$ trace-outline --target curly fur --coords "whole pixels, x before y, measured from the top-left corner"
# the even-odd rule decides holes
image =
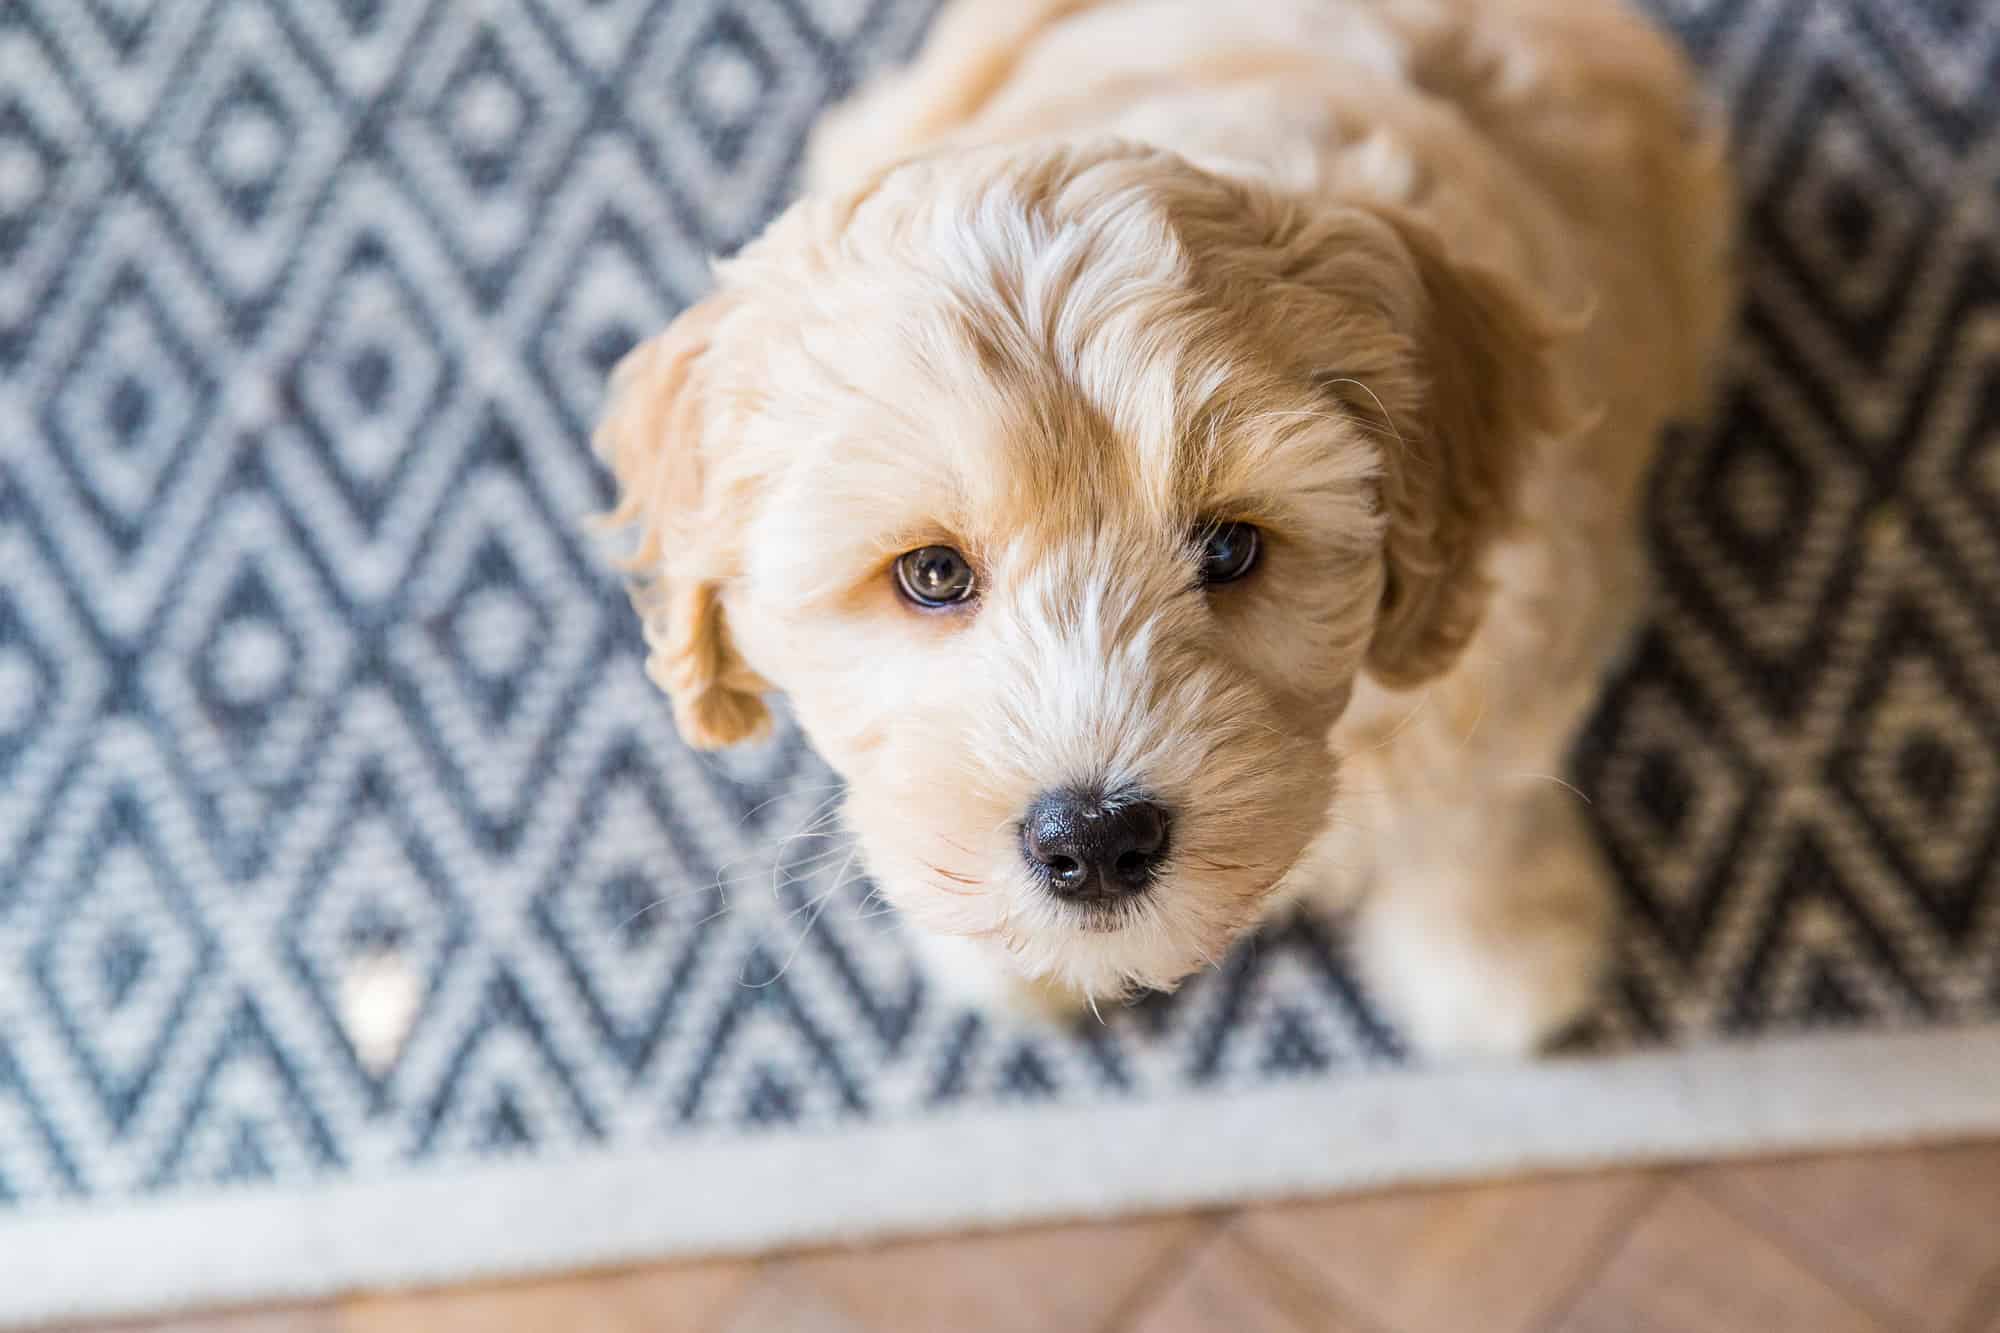
[[[1724,154],[1671,47],[1611,0],[1268,0],[1246,7],[1177,0],[957,0],[915,62],[831,116],[812,148],[808,194],[720,273],[717,292],[620,365],[598,442],[624,493],[613,520],[637,531],[635,596],[661,683],[690,742],[727,745],[760,733],[775,689],[849,785],[846,814],[881,890],[936,939],[947,978],[985,995],[1000,972],[1086,996],[1177,983],[1292,892],[1358,901],[1363,963],[1419,1041],[1436,1049],[1525,1050],[1588,1004],[1609,903],[1588,835],[1552,774],[1641,601],[1633,506],[1663,421],[1695,408],[1731,306]],[[1015,828],[1035,793],[1067,783],[1129,783],[1157,792],[1177,813],[1169,871],[1114,921],[1079,918],[1045,895],[1021,863]],[[889,572],[898,553],[933,542],[962,549],[982,583],[972,609],[925,615],[899,600]],[[1216,519],[1258,524],[1266,555],[1242,584],[1200,589],[1190,533]]]

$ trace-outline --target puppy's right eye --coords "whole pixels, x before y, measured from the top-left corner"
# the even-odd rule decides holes
[[[974,594],[976,583],[971,566],[962,554],[951,547],[935,545],[916,549],[901,555],[895,563],[895,575],[898,588],[905,598],[919,606],[927,608],[942,608],[964,603]]]

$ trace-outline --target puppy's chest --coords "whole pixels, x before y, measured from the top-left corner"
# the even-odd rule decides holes
[[[1606,663],[1615,656],[1643,607],[1643,563],[1630,530],[1576,525],[1533,528],[1500,546],[1487,565],[1494,589],[1479,629],[1450,670],[1417,690],[1389,691],[1363,675],[1329,741],[1342,757],[1345,784],[1421,796],[1496,769],[1560,768],[1571,736],[1596,699]]]

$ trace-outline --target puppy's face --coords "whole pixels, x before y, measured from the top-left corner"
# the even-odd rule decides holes
[[[1172,984],[1225,949],[1327,820],[1338,768],[1327,739],[1360,671],[1411,684],[1447,666],[1478,620],[1478,555],[1504,515],[1519,447],[1548,408],[1532,321],[1491,282],[1452,270],[1418,232],[1363,212],[1313,216],[1155,153],[1108,149],[989,151],[904,165],[850,198],[801,205],[724,273],[722,290],[622,367],[600,442],[626,490],[622,515],[642,528],[640,609],[684,733],[707,745],[755,734],[766,688],[784,691],[815,745],[849,782],[846,812],[881,892],[924,928],[992,940],[1026,971],[1096,994]]]

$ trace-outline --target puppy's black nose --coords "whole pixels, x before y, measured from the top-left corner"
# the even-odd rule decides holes
[[[1056,896],[1077,901],[1108,901],[1140,891],[1151,882],[1167,849],[1170,820],[1163,807],[1137,793],[1101,794],[1072,788],[1043,793],[1030,806],[1021,831],[1024,852]]]

